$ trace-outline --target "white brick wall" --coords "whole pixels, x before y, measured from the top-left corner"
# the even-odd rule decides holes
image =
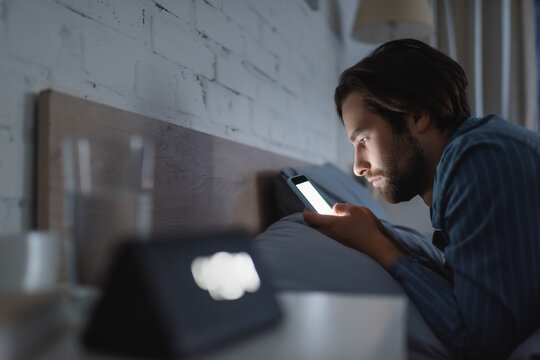
[[[151,33],[152,39],[152,50],[157,53],[174,62],[182,65],[190,69],[195,73],[203,75],[210,79],[214,78],[214,70],[215,56],[213,52],[201,41],[201,37],[192,30],[189,25],[177,20],[174,16],[163,11],[161,14],[156,14],[152,19],[152,29]]]
[[[329,23],[324,0],[319,10],[313,11],[301,0],[0,0],[0,233],[18,231],[32,226],[33,182],[33,109],[36,93],[49,88],[167,121],[315,163],[339,160],[338,149],[344,149],[343,132],[333,108],[332,95],[340,69],[343,43]]]
[[[273,80],[276,79],[278,68],[278,60],[277,56],[272,53],[268,50],[259,44],[260,43],[256,40],[249,37],[246,40],[246,60],[256,69],[266,76]]]
[[[199,1],[195,1],[196,29],[227,49],[237,54],[242,55],[245,53],[245,35],[236,23],[233,22],[224,15],[222,11],[200,0]]]
[[[156,5],[157,9],[163,8],[162,12],[167,12],[183,20],[187,23],[190,23],[193,16],[192,13],[193,4],[191,1],[173,0],[152,0]]]
[[[258,86],[258,78],[246,67],[245,62],[241,57],[233,53],[225,51],[220,53],[217,59],[216,76],[217,81],[244,96],[249,97],[256,93]]]

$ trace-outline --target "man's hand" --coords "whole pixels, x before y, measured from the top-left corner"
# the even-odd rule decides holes
[[[380,221],[368,208],[348,204],[336,203],[333,208],[336,215],[324,215],[306,210],[304,210],[303,215],[307,224],[315,228],[324,234],[340,242],[345,245],[362,252],[373,258],[387,270],[393,261],[404,254],[392,242],[389,238],[390,236]]]

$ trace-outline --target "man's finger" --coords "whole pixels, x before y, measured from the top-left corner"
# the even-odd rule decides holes
[[[320,227],[327,223],[327,219],[325,218],[329,215],[322,215],[315,212],[309,211],[308,209],[304,209],[303,214],[304,219],[308,225],[315,227]]]

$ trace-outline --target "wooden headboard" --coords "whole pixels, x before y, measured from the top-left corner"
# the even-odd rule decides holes
[[[212,227],[240,226],[252,233],[260,232],[275,219],[272,182],[277,170],[285,166],[307,166],[307,163],[165,122],[74,97],[50,90],[40,93],[38,101],[37,212],[37,224],[40,229],[62,230],[62,203],[63,205],[61,162],[61,139],[69,134],[99,135],[132,134],[136,133],[153,140],[156,146],[154,189],[154,231],[159,232],[180,232]]]

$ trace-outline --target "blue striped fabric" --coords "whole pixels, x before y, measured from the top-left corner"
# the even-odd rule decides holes
[[[444,249],[446,264],[453,272],[453,284],[408,256],[399,257],[388,270],[400,283],[439,337],[457,358],[478,359],[505,359],[518,344],[540,326],[540,135],[509,123],[495,116],[483,118],[470,118],[457,129],[443,153],[437,169],[434,181],[432,212],[432,225],[446,234],[449,243]]]

